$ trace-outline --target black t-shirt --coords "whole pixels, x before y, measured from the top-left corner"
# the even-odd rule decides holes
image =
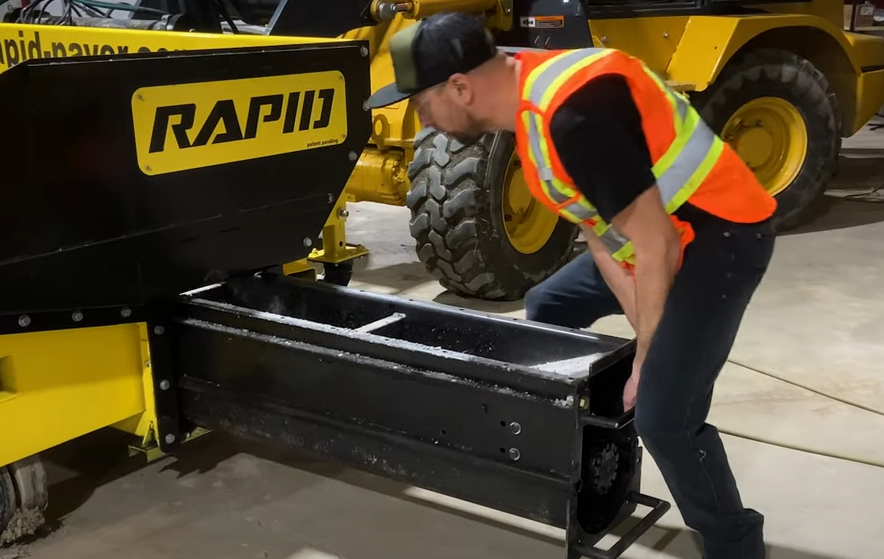
[[[570,96],[568,100],[555,111],[550,123],[551,138],[562,163],[580,191],[597,210],[602,218],[608,223],[639,196],[656,183],[652,170],[653,165],[642,126],[642,119],[625,78],[621,75],[611,74],[594,79]],[[721,219],[686,203],[675,213],[679,217],[696,225],[700,221],[712,221],[721,223]]]

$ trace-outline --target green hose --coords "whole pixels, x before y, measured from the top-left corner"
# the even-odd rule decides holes
[[[884,461],[870,459],[838,453],[834,453],[812,448],[755,436],[735,430],[720,428],[718,432],[740,438],[806,453],[878,467],[884,468]],[[877,409],[844,399],[795,382],[766,371],[749,366],[730,359],[728,362],[744,369],[763,375],[824,397],[877,415],[884,416],[884,410]]]

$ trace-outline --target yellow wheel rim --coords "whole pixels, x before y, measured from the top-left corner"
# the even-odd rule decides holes
[[[515,153],[511,157],[506,169],[505,180],[501,197],[501,204],[507,238],[513,247],[519,252],[525,254],[532,254],[544,247],[555,229],[558,222],[558,216],[540,203],[532,196],[525,181],[521,163]]]
[[[721,136],[736,151],[758,178],[767,191],[772,195],[777,195],[786,189],[796,178],[804,162],[807,153],[808,139],[807,127],[800,113],[791,103],[776,97],[762,97],[749,102],[739,108],[724,126]]]

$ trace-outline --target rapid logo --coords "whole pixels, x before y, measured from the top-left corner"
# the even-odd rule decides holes
[[[343,142],[347,136],[345,81],[340,71],[324,72],[140,88],[131,96],[137,156],[140,168],[146,175],[156,175],[318,148]]]

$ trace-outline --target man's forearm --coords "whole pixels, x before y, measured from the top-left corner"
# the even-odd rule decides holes
[[[677,270],[680,253],[680,245],[672,243],[665,243],[657,250],[649,250],[636,255],[635,278],[635,301],[637,318],[636,333],[637,342],[636,359],[637,363],[643,363],[646,353],[662,316],[665,304]]]
[[[584,233],[590,250],[593,255],[594,260],[603,278],[619,303],[627,319],[637,333],[638,326],[636,310],[636,301],[635,284],[629,273],[616,262],[607,251],[592,229],[584,228]]]

